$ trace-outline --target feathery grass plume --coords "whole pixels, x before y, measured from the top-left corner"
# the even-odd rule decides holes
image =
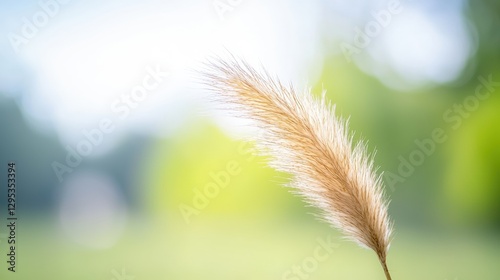
[[[348,131],[347,122],[334,114],[335,107],[325,100],[325,94],[320,98],[316,98],[308,91],[299,94],[292,86],[285,86],[277,79],[271,77],[265,70],[258,72],[247,63],[231,56],[228,60],[217,58],[210,60],[204,73],[204,82],[214,94],[213,98],[237,116],[252,120],[256,127],[263,130],[265,135],[257,138],[257,151],[270,157],[270,165],[277,170],[291,174],[293,179],[290,186],[309,203],[321,210],[321,216],[334,227],[342,231],[346,237],[356,242],[361,246],[374,249],[383,267],[387,279],[391,279],[386,263],[386,257],[390,243],[392,228],[387,211],[388,204],[383,195],[381,177],[375,174],[372,158],[367,155],[365,144],[361,142],[353,145],[351,136]]]

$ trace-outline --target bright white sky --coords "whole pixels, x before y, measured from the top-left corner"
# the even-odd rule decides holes
[[[126,132],[167,135],[179,128],[199,108],[200,91],[193,78],[196,74],[192,72],[207,55],[224,52],[224,48],[257,64],[261,63],[286,81],[291,80],[299,86],[315,82],[321,70],[325,39],[329,38],[337,47],[343,42],[352,42],[355,26],[362,28],[373,18],[372,13],[387,8],[387,1],[310,1],[221,0],[220,3],[236,3],[225,13],[222,21],[213,4],[218,1],[162,1],[158,0],[138,1],[72,1],[60,6],[59,10],[16,55],[8,41],[0,41],[0,58],[8,63],[0,65],[0,91],[23,92],[23,96],[17,96],[21,109],[31,123],[42,131],[55,129],[63,144],[74,144],[82,137],[81,130],[96,128],[101,118],[112,118],[117,126],[117,132],[109,137],[117,139]],[[445,9],[430,5],[401,1],[403,12],[393,16],[391,23],[354,59],[354,63],[389,86],[399,89],[410,89],[430,83],[445,83],[454,80],[460,73],[474,49],[470,39],[470,29],[462,15],[463,1],[449,1]],[[133,87],[139,85],[147,74],[147,67],[157,67],[170,73],[124,120],[111,110],[111,105],[123,94],[129,95]],[[36,2],[20,4],[13,1],[0,4],[3,23],[0,32],[5,34],[2,40],[7,39],[10,32],[20,33],[23,17],[30,19],[38,12],[43,11]]]

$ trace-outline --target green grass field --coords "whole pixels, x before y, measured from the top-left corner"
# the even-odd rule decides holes
[[[174,222],[162,225],[146,222],[131,222],[126,232],[114,247],[102,250],[90,250],[75,244],[59,234],[49,222],[24,221],[19,228],[18,241],[18,260],[16,273],[7,272],[6,265],[2,260],[1,279],[24,280],[43,279],[102,280],[211,279],[292,279],[365,279],[384,280],[383,273],[373,252],[358,247],[354,244],[340,238],[336,232],[319,223],[313,222],[306,225],[281,223],[267,224],[237,220],[230,222],[226,220],[200,223],[188,226]],[[495,280],[500,278],[500,243],[498,238],[470,235],[440,235],[401,230],[397,232],[388,259],[393,279],[415,280],[428,279],[444,280],[467,279]],[[335,244],[330,252],[321,248],[318,238],[326,241],[329,235]],[[294,273],[293,267],[298,267],[302,274]],[[319,250],[320,258],[314,253]],[[2,250],[6,247],[3,241]]]

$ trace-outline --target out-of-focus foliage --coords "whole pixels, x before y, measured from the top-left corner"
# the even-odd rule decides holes
[[[289,216],[297,215],[303,217],[301,213],[302,204],[292,197],[282,185],[286,181],[284,174],[280,175],[266,166],[265,159],[254,154],[253,149],[253,144],[234,140],[225,135],[215,126],[202,122],[185,130],[174,139],[158,143],[149,157],[152,162],[145,178],[152,190],[151,194],[152,208],[168,215],[181,216],[190,221],[218,217],[256,219]]]
[[[371,253],[337,237],[337,232],[314,218],[315,210],[308,207],[284,186],[289,178],[266,167],[266,159],[251,154],[252,144],[236,139],[214,119],[185,112],[177,115],[173,107],[162,117],[178,126],[163,137],[152,136],[141,130],[128,134],[125,123],[135,123],[141,117],[152,118],[148,110],[161,94],[161,89],[138,107],[115,133],[104,140],[114,139],[109,152],[89,156],[60,182],[53,173],[52,162],[65,160],[68,140],[56,133],[61,126],[43,130],[34,118],[51,100],[39,100],[31,90],[47,81],[29,79],[32,69],[19,71],[24,77],[13,78],[11,72],[0,67],[6,81],[23,81],[18,90],[0,83],[0,153],[2,166],[12,160],[17,161],[19,181],[19,272],[11,275],[5,268],[5,228],[0,230],[0,279],[114,279],[124,269],[137,279],[283,279],[286,272],[311,257],[319,239],[332,234],[339,247],[309,275],[311,279],[383,279],[383,274]],[[324,16],[324,48],[313,51],[323,58],[317,68],[302,71],[319,72],[319,81],[312,85],[314,95],[327,89],[327,98],[336,104],[336,114],[348,118],[355,138],[367,140],[370,152],[376,149],[375,162],[385,174],[386,192],[391,201],[389,212],[395,221],[396,235],[387,260],[395,279],[499,279],[500,247],[498,237],[500,224],[500,86],[496,86],[488,98],[479,102],[477,108],[462,116],[455,107],[474,94],[481,77],[500,83],[500,1],[494,0],[467,1],[464,11],[473,51],[467,65],[456,80],[446,83],[430,83],[408,90],[398,90],[390,87],[355,63],[347,61],[338,50],[339,41],[332,42],[327,34],[333,29],[328,16],[318,13],[318,17]],[[78,243],[61,228],[61,203],[71,178],[80,174],[97,174],[109,181],[124,207],[125,226],[109,248],[93,249]],[[442,129],[447,137],[407,176],[398,175],[398,169],[419,148],[416,142],[432,138],[434,129]],[[75,213],[89,223],[111,217],[95,207],[95,196],[81,197],[94,212]],[[170,29],[179,37],[190,36],[177,21],[194,15],[181,13]],[[197,96],[203,104],[201,89],[178,89],[171,99],[176,100],[183,94]],[[75,3],[61,13],[60,21],[71,18],[71,9],[93,11],[91,7],[82,8],[83,2]],[[58,35],[56,26],[42,30],[32,42]],[[146,38],[157,38],[163,26],[142,32]],[[244,30],[227,28],[235,34],[258,38]],[[94,128],[96,122],[85,120],[89,127],[70,127],[76,131]],[[130,54],[112,51],[118,61],[126,60]],[[75,54],[70,52],[55,55],[65,62]],[[452,122],[444,116],[449,110],[461,121]],[[110,8],[103,21],[114,21],[114,10]],[[5,209],[5,192],[0,188],[0,208]],[[165,57],[173,56],[182,45],[165,51]],[[137,39],[138,43],[126,50],[143,47],[145,43]],[[0,57],[9,57],[9,63],[17,59],[12,55],[0,53]],[[41,51],[24,57],[46,57]],[[237,9],[245,10],[250,1],[244,1]],[[439,8],[444,9],[452,2],[442,1]],[[134,24],[145,19],[140,17],[128,20]],[[0,174],[1,183],[6,181],[4,169]],[[122,50],[118,44],[105,50]],[[164,16],[155,15],[152,25]],[[98,82],[107,83],[100,75],[96,75]],[[213,7],[203,6],[215,16]],[[386,174],[397,174],[397,181]],[[294,38],[295,34],[291,29],[288,38]],[[176,41],[166,37],[163,43]],[[189,120],[173,119],[181,115]],[[237,26],[226,20],[227,27]],[[4,219],[5,212],[0,210],[0,218]],[[133,7],[145,5],[135,1]],[[26,62],[20,58],[19,68]],[[122,4],[126,13],[128,2]],[[265,40],[254,44],[264,46]],[[347,26],[333,26],[342,30]]]

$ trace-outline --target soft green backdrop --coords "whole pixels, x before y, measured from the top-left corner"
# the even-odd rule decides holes
[[[106,174],[118,185],[127,213],[127,220],[113,244],[100,249],[80,244],[67,236],[61,228],[59,202],[63,187],[54,177],[50,162],[65,157],[66,151],[53,131],[39,132],[20,111],[22,100],[1,97],[0,102],[0,153],[2,166],[11,160],[17,161],[19,181],[18,270],[15,274],[6,271],[6,230],[0,230],[0,279],[146,280],[165,279],[355,279],[385,279],[374,254],[342,239],[337,232],[314,217],[316,210],[308,207],[286,189],[287,175],[276,173],[265,165],[266,159],[251,155],[252,144],[231,137],[210,118],[194,115],[174,134],[166,138],[132,134],[121,137],[118,148],[101,157],[86,159],[80,168]],[[480,101],[477,109],[468,112],[458,125],[445,119],[444,114],[473,94],[482,76],[500,82],[500,1],[485,0],[468,2],[465,15],[473,26],[477,48],[463,72],[455,81],[444,84],[429,84],[405,92],[392,89],[345,60],[335,44],[325,38],[323,63],[319,81],[311,87],[317,96],[323,88],[327,90],[327,97],[337,104],[337,113],[348,118],[356,139],[366,139],[370,150],[378,149],[374,161],[386,175],[387,195],[391,199],[390,214],[394,219],[396,232],[387,261],[394,279],[478,280],[500,280],[500,86],[496,86],[487,99]],[[407,160],[418,147],[414,141],[430,138],[436,128],[442,129],[448,138],[442,143],[435,143],[434,151],[406,177],[397,174],[402,158]],[[315,257],[315,250],[329,237],[336,246],[321,261]],[[387,174],[396,174],[401,178],[396,183],[388,182]],[[289,274],[296,267],[304,272],[303,276]],[[2,187],[1,209],[5,207],[5,187]],[[102,214],[97,211],[91,219],[98,219]],[[3,225],[6,212],[0,210]]]

